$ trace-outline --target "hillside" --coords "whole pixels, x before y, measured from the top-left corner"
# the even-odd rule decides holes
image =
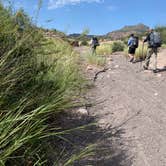
[[[137,34],[141,34],[145,32],[149,29],[149,27],[143,24],[136,24],[138,25],[125,26],[119,30],[114,31],[107,33],[107,34],[106,36],[111,38],[115,40],[123,38],[128,36],[132,33]]]

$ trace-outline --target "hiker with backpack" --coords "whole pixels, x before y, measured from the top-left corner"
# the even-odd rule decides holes
[[[97,37],[93,37],[91,40],[91,44],[92,52],[93,55],[96,55],[96,50],[97,46],[99,46],[100,45],[98,40]]]
[[[152,29],[150,29],[148,34],[146,38],[143,42],[143,43],[148,42],[148,50],[147,55],[146,57],[144,67],[143,65],[144,70],[148,70],[149,65],[151,57],[154,53],[155,57],[155,59],[153,72],[156,72],[157,70],[157,58],[158,48],[161,47],[161,39],[160,34]]]
[[[138,44],[139,40],[138,37],[134,36],[134,34],[131,34],[129,39],[128,42],[128,47],[129,47],[128,51],[129,55],[128,53],[130,59],[129,62],[135,62],[135,52],[137,47],[138,49]]]

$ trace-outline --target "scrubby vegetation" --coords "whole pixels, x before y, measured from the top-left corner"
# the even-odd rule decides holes
[[[147,45],[144,45],[144,47],[141,43],[137,49],[136,48],[135,58],[138,59],[145,59],[145,58],[147,54]]]
[[[103,56],[97,55],[87,54],[86,56],[86,60],[88,64],[90,64],[100,67],[100,66],[104,66],[106,63],[106,58]]]
[[[79,94],[82,83],[82,79],[77,64],[77,56],[73,51],[69,44],[60,39],[51,39],[43,37],[43,32],[33,25],[27,15],[22,11],[14,13],[9,9],[5,9],[1,3],[0,5],[0,42],[1,40],[0,49],[0,165],[47,165],[47,160],[46,156],[47,150],[47,146],[43,146],[43,141],[49,145],[47,139],[52,136],[55,136],[59,139],[63,139],[63,134],[70,131],[63,130],[55,122],[59,113],[72,107]],[[71,161],[66,159],[69,163]]]
[[[123,42],[117,41],[118,42],[113,42],[112,47],[112,52],[123,51],[124,51],[125,45],[124,46]]]
[[[101,44],[98,48],[97,46],[97,50],[96,50],[98,55],[108,55],[112,54],[112,44],[108,43],[105,43]]]

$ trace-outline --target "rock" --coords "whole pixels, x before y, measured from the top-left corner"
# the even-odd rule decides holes
[[[77,111],[77,113],[81,114],[82,115],[88,115],[88,113],[87,109],[83,108],[79,108]]]
[[[161,74],[157,74],[157,77],[161,77],[163,75]]]
[[[115,65],[115,68],[119,68],[119,65]]]
[[[110,57],[106,59],[109,61],[113,61],[114,60]]]
[[[153,95],[158,96],[158,93],[157,92]]]
[[[93,67],[89,65],[90,66],[87,66],[86,70],[93,70]]]

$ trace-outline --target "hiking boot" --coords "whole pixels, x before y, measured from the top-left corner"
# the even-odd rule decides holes
[[[157,73],[158,72],[157,69],[153,69],[153,73]]]
[[[143,66],[144,71],[145,70],[148,70],[148,67],[147,66]]]
[[[132,58],[128,61],[130,62],[133,62],[134,58]]]
[[[137,60],[133,60],[132,63],[137,63],[138,61]]]

